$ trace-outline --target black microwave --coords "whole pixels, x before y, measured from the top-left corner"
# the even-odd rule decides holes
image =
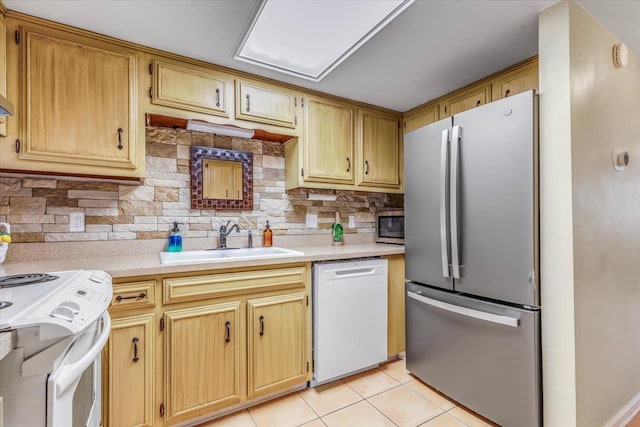
[[[404,211],[383,211],[376,214],[376,242],[381,243],[404,244]]]

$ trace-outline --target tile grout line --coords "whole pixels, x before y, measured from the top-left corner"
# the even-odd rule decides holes
[[[310,404],[306,400],[302,395],[300,391],[297,391],[296,393],[302,400],[312,411],[316,416],[317,418],[313,419],[319,419],[322,421],[321,417]],[[302,424],[299,425],[303,425],[307,423],[306,422]],[[310,422],[314,420],[309,421]]]
[[[394,426],[399,427],[399,426],[378,408],[371,402],[367,399],[365,399],[366,402],[378,412],[381,414],[393,424]]]

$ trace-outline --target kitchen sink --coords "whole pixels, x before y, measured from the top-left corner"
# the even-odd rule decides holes
[[[264,258],[265,259],[304,255],[304,252],[277,247],[261,247],[259,248],[233,248],[191,251],[173,252],[160,252],[161,264],[185,264],[232,261]]]

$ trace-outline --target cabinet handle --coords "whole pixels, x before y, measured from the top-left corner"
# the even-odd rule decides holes
[[[121,150],[123,149],[122,140],[122,136],[123,130],[122,128],[118,128],[117,130],[118,134],[118,141],[119,143],[117,147],[120,151]]]
[[[225,342],[228,343],[230,342],[230,321],[226,321],[225,325],[226,329],[226,335]]]
[[[366,167],[365,171],[365,175],[368,175],[369,171],[369,164],[367,160],[365,160],[365,167]]]
[[[510,93],[510,89],[508,89],[505,91],[505,95],[503,96],[508,97]]]
[[[351,162],[349,157],[346,157],[346,160],[348,164],[347,169],[347,170],[345,171],[350,172],[351,166]]]
[[[237,192],[237,198],[239,198],[239,189]]]
[[[260,319],[260,330],[259,335],[262,336],[264,335],[264,316],[260,316],[259,321]]]
[[[444,107],[444,112],[447,113],[447,106]]]
[[[134,358],[131,360],[135,363],[139,361],[138,352],[138,348],[137,343],[138,345],[139,339],[136,337],[134,337],[132,341],[133,342],[134,350]]]
[[[246,96],[246,111],[249,112],[250,110],[250,96],[248,93]]]
[[[229,197],[229,193],[228,189],[226,190],[225,191],[225,198],[228,198]]]
[[[131,296],[124,297],[121,295],[119,295],[116,297],[116,301],[119,302],[123,300],[134,299],[141,299],[146,297],[146,293],[142,292],[140,294]]]
[[[217,107],[220,107],[220,90],[218,87],[216,90],[217,99],[216,104]]]
[[[481,100],[478,100],[476,104],[476,107],[481,105]]]

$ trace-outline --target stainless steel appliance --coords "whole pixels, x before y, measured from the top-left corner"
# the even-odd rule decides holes
[[[404,244],[405,229],[404,224],[404,211],[397,210],[395,211],[384,211],[376,213],[376,242],[381,243]]]
[[[12,331],[17,337],[16,346],[0,362],[0,394],[3,398],[4,414],[4,425],[15,427],[97,427],[101,425],[101,352],[109,336],[111,323],[107,310],[112,298],[112,279],[106,272],[77,270],[57,272],[48,274],[29,274],[0,277],[0,298],[5,304],[0,305],[0,331]]]
[[[387,281],[388,263],[386,259],[365,259],[352,261],[315,263],[313,269],[313,328],[314,378],[310,385],[315,386],[376,366],[387,359]]]
[[[541,425],[540,317],[538,275],[537,123],[535,94],[531,91],[475,108],[405,134],[405,220],[410,232],[405,237],[406,275],[407,368],[427,383],[480,414],[506,427],[513,426],[524,427]]]

